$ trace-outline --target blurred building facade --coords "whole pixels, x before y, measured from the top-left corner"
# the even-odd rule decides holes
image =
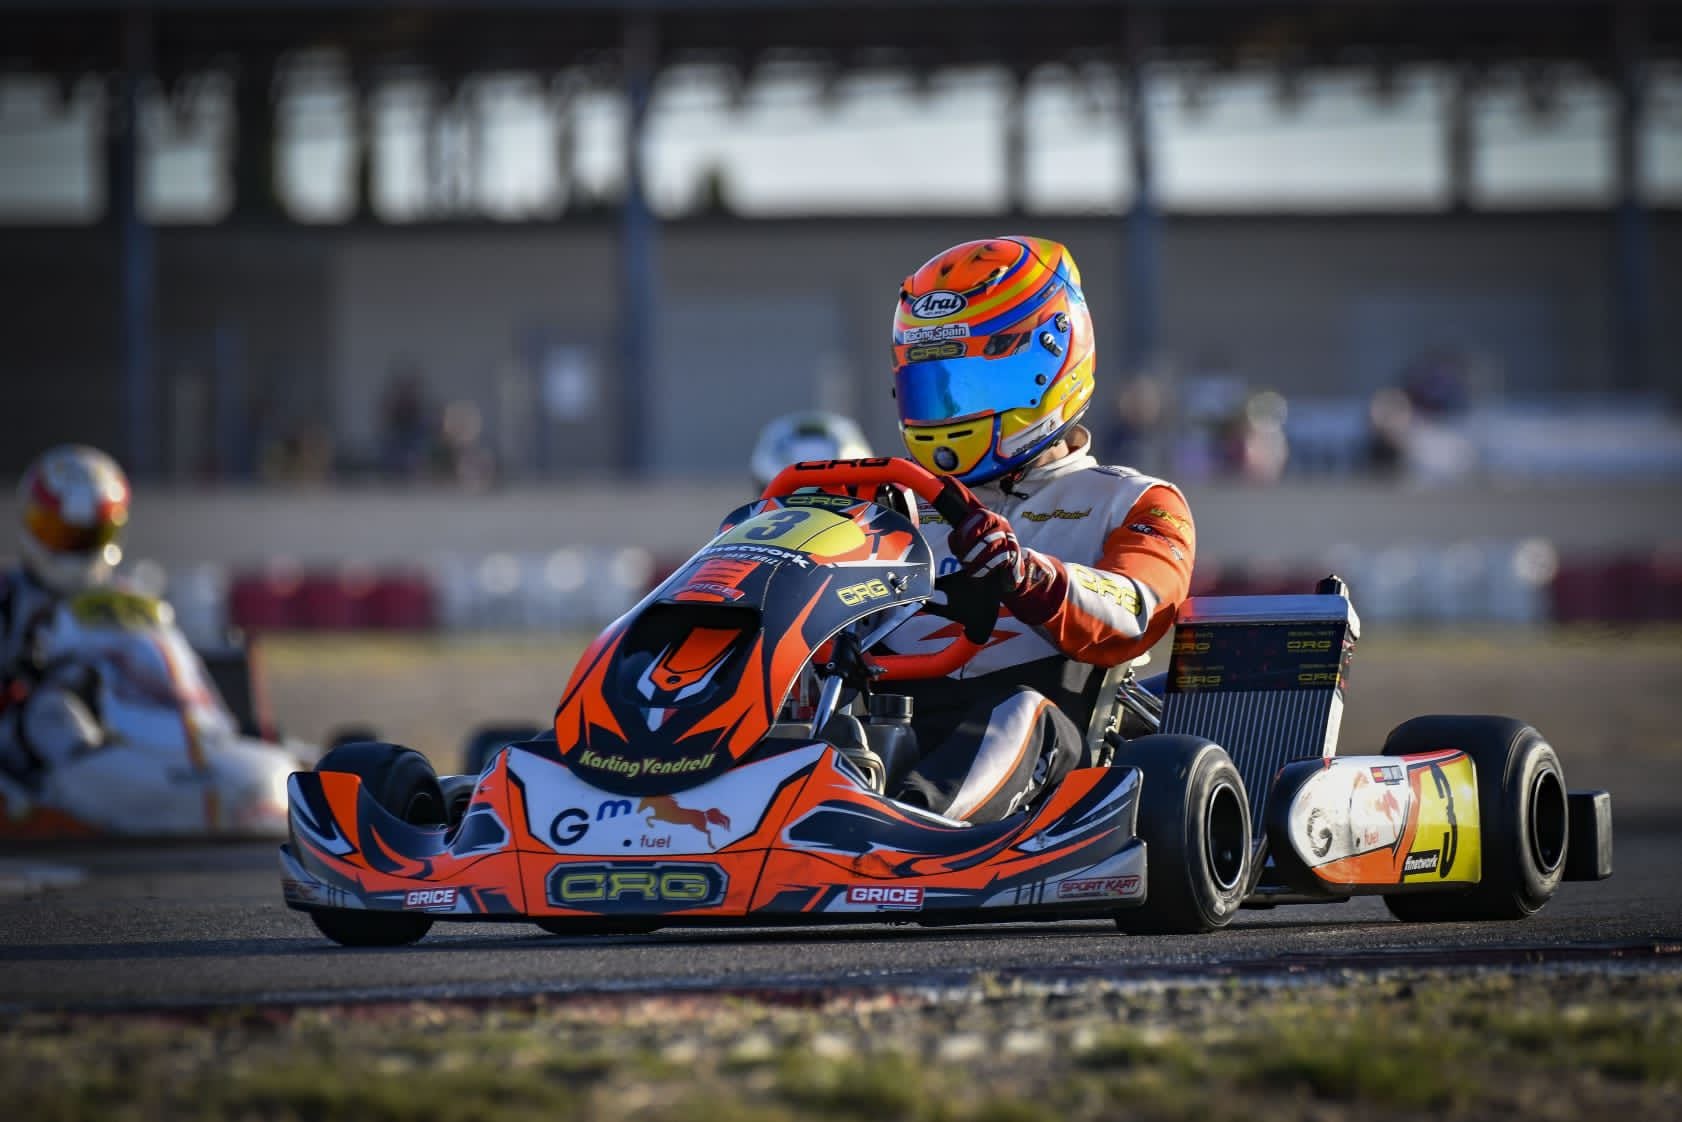
[[[322,430],[349,476],[373,474],[381,455],[388,392],[399,368],[420,377],[433,407],[466,400],[482,413],[485,440],[515,479],[610,474],[618,470],[617,439],[628,423],[644,428],[653,475],[739,476],[758,425],[780,412],[815,405],[857,414],[880,447],[895,445],[886,344],[893,292],[901,275],[949,243],[1020,228],[1067,242],[1080,259],[1094,309],[1104,381],[1091,425],[1105,436],[1127,379],[1123,243],[1116,218],[747,219],[702,218],[666,223],[656,277],[658,306],[650,378],[634,400],[617,376],[617,230],[606,220],[483,229],[166,229],[158,233],[156,433],[164,474],[180,480],[256,478],[271,459]],[[1613,365],[1607,271],[1613,234],[1600,214],[1170,217],[1163,227],[1159,375],[1170,382],[1227,377],[1299,399],[1367,398],[1431,352],[1460,352],[1508,397],[1645,390],[1682,395],[1682,320],[1660,315],[1652,326],[1652,382],[1626,386]],[[100,231],[3,230],[6,409],[0,412],[0,470],[15,471],[45,442],[75,438],[120,448],[126,435],[117,325],[106,311],[117,302],[118,251]],[[1657,307],[1682,307],[1682,215],[1662,214],[1651,223]]]
[[[457,0],[403,6],[332,0],[288,10],[226,0],[109,4],[0,0],[0,40],[17,45],[0,74],[0,183],[25,205],[0,212],[1,471],[15,470],[46,442],[74,438],[113,447],[142,478],[297,483],[395,476],[484,488],[504,479],[735,477],[757,425],[781,411],[816,406],[857,414],[878,444],[893,445],[884,337],[895,282],[937,249],[988,232],[1029,230],[1069,242],[1082,262],[1109,382],[1090,420],[1103,448],[1184,475],[1284,471],[1286,436],[1309,442],[1297,462],[1332,471],[1402,462],[1447,474],[1468,457],[1450,417],[1512,399],[1567,416],[1585,395],[1616,395],[1621,411],[1675,412],[1682,388],[1682,228],[1682,131],[1682,9],[1638,0],[1154,3],[1089,0],[831,5],[802,0],[625,4],[559,0],[485,13]],[[751,145],[803,188],[777,197],[742,168]],[[847,128],[879,131],[864,155],[840,160],[825,144]],[[487,105],[521,99],[544,108],[517,128],[492,124]],[[782,103],[812,103],[762,135],[750,126]],[[887,124],[859,117],[861,89],[891,107]],[[1274,126],[1309,121],[1318,148]],[[1204,121],[1225,121],[1220,155]]]

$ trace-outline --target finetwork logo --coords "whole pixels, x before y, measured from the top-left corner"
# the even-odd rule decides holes
[[[1409,853],[1404,863],[1403,874],[1408,875],[1433,872],[1437,869],[1441,855],[1438,850]]]

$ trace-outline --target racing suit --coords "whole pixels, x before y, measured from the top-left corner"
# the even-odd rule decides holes
[[[949,817],[975,822],[992,821],[1033,805],[1073,768],[1091,765],[1084,735],[1106,670],[1141,655],[1166,633],[1189,589],[1196,544],[1187,501],[1175,486],[1124,467],[1101,466],[1090,454],[1090,434],[1078,425],[1069,434],[1070,453],[1009,480],[975,488],[974,495],[987,509],[1005,517],[1042,578],[1033,597],[1003,606],[987,646],[949,678],[904,684],[914,703],[913,725],[923,756],[894,794]],[[961,624],[924,612],[894,632],[887,644],[895,653],[925,654],[943,647],[962,632]],[[925,503],[918,510],[943,588],[972,579],[952,553],[943,519]]]
[[[103,743],[102,731],[88,700],[93,687],[86,673],[44,663],[40,649],[41,634],[53,617],[62,599],[33,576],[25,566],[0,571],[0,773],[32,786],[45,771]]]

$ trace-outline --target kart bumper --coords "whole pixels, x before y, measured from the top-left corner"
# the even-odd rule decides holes
[[[554,930],[569,918],[594,931],[619,922],[632,926],[879,922],[947,923],[1104,915],[1145,902],[1146,846],[1134,835],[1141,774],[1129,767],[1087,769],[1070,775],[1044,807],[1004,822],[972,826],[917,812],[862,788],[828,748],[816,745],[746,766],[683,795],[682,803],[626,800],[585,785],[558,763],[515,748],[504,751],[480,778],[463,822],[453,833],[403,824],[373,802],[354,775],[298,772],[291,780],[291,840],[280,853],[285,902],[300,910],[355,909],[421,912],[438,919],[541,919]]]

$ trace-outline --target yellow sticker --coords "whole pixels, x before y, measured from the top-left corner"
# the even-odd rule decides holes
[[[1462,756],[1441,764],[1410,768],[1418,785],[1417,823],[1410,850],[1404,858],[1400,876],[1406,883],[1429,882],[1473,884],[1481,880],[1481,832],[1475,766],[1468,757]]]
[[[70,611],[77,620],[85,625],[113,627],[129,630],[141,630],[161,626],[165,621],[167,609],[155,598],[115,589],[95,589],[78,594],[68,602]]]
[[[720,538],[716,544],[743,544],[774,547],[823,555],[835,555],[865,543],[863,531],[852,520],[825,510],[807,507],[798,509],[777,509],[764,512],[737,525]]]

